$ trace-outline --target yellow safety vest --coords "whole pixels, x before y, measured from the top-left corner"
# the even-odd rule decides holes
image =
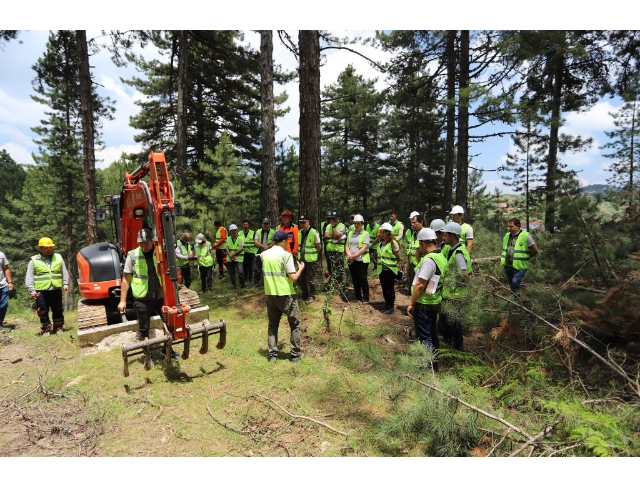
[[[51,268],[46,264],[45,259],[39,255],[31,257],[34,265],[34,288],[39,291],[49,290],[50,287],[59,288],[63,287],[63,281],[62,268],[63,260],[60,254],[54,253],[51,258]]]

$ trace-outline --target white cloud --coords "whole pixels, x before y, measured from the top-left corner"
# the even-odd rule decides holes
[[[589,185],[589,181],[587,179],[583,178],[579,178],[579,181],[580,187],[585,187]]]
[[[132,145],[122,144],[117,146],[109,146],[96,152],[96,167],[103,169],[107,167],[115,161],[119,160],[121,155],[123,152],[130,153],[138,153],[143,148],[139,145]]]
[[[567,164],[571,168],[575,166],[588,166],[600,158],[600,149],[596,140],[588,150],[576,153],[567,153],[559,155],[561,162]]]
[[[16,127],[24,127],[28,128],[39,125],[41,119],[45,117],[44,113],[46,109],[45,105],[36,102],[27,96],[19,99],[12,96],[0,88],[0,126],[5,124]]]
[[[597,103],[587,112],[573,112],[567,113],[565,117],[566,121],[564,126],[560,130],[561,133],[565,133],[576,136],[580,135],[586,137],[597,135],[606,130],[611,130],[614,128],[613,119],[609,113],[617,111],[618,107],[612,105],[610,101],[602,101]]]
[[[14,142],[8,142],[0,145],[0,150],[6,150],[15,161],[17,163],[23,165],[33,165],[34,161],[30,151],[24,147],[13,143]]]

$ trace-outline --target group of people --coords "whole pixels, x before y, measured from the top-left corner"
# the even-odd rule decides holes
[[[218,265],[219,279],[223,278],[226,266],[234,288],[238,277],[241,288],[249,281],[256,285],[264,281],[268,319],[268,360],[273,363],[278,357],[278,327],[283,313],[290,324],[291,360],[295,363],[302,358],[300,316],[294,282],[298,282],[304,302],[309,305],[315,300],[321,277],[321,254],[325,256],[327,268],[327,289],[334,289],[346,300],[346,280],[345,265],[349,267],[356,300],[364,304],[369,303],[368,265],[372,263],[379,277],[385,304],[382,313],[393,314],[395,309],[395,284],[402,276],[400,250],[406,249],[407,262],[404,269],[411,284],[411,298],[406,313],[413,317],[416,338],[431,350],[437,351],[439,344],[438,330],[451,346],[462,350],[462,326],[459,320],[442,312],[442,303],[462,299],[472,272],[471,257],[474,236],[472,227],[463,221],[464,209],[456,205],[450,212],[450,222],[435,218],[427,227],[421,214],[413,211],[410,216],[411,229],[407,232],[394,211],[389,214],[389,221],[378,225],[372,216],[365,222],[363,216],[354,212],[349,227],[341,222],[339,211],[328,212],[320,231],[312,227],[310,218],[302,215],[295,226],[290,210],[281,212],[281,224],[273,230],[269,218],[263,219],[261,228],[253,232],[247,219],[242,221],[242,231],[234,223],[226,230],[219,220],[215,222],[215,241],[209,242],[204,234],[199,233],[192,245],[188,231],[182,234],[176,245],[176,259],[185,287],[192,285],[190,261],[197,261],[203,293],[211,292],[214,262]],[[42,334],[59,332],[64,324],[62,292],[68,292],[69,276],[62,256],[54,251],[54,241],[45,236],[38,241],[39,253],[30,259],[24,283],[36,303]],[[119,310],[125,312],[127,291],[131,288],[139,324],[139,339],[148,338],[151,315],[161,314],[163,298],[151,230],[143,228],[138,235],[139,247],[130,251],[125,261]],[[513,218],[508,221],[508,231],[503,239],[501,259],[509,285],[516,299],[530,260],[539,252],[530,233],[522,230],[520,220]],[[0,327],[7,329],[4,321],[8,305],[8,294],[14,287],[7,257],[0,251]],[[437,360],[432,367],[437,371]]]

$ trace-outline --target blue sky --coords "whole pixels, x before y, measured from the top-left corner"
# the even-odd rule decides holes
[[[33,72],[31,67],[44,52],[49,31],[22,31],[18,37],[23,43],[9,42],[0,53],[0,149],[6,149],[16,161],[22,164],[32,163],[31,152],[37,150],[33,140],[35,135],[31,130],[44,116],[45,107],[31,100]],[[99,167],[105,167],[118,158],[123,151],[132,152],[140,149],[133,139],[136,132],[128,125],[129,117],[138,111],[135,101],[143,97],[140,93],[120,81],[120,77],[130,78],[138,74],[133,67],[117,68],[111,61],[107,52],[103,51],[91,58],[94,80],[101,85],[98,90],[116,101],[115,120],[104,123],[103,138],[106,147],[96,155]],[[561,130],[570,134],[594,137],[594,146],[584,153],[562,156],[562,161],[578,172],[583,184],[605,183],[608,173],[603,169],[611,163],[602,156],[602,146],[608,141],[603,131],[613,129],[612,117],[607,113],[620,106],[620,100],[607,98],[600,101],[587,112],[564,114],[567,123]],[[321,83],[323,87],[335,81],[339,73],[350,63],[367,78],[378,78],[378,90],[386,87],[385,76],[372,68],[366,60],[346,51],[326,50],[326,60],[321,69]],[[478,154],[471,163],[475,167],[490,170],[499,166],[512,146],[509,136],[472,144],[469,154]],[[277,140],[298,135],[298,87],[296,81],[282,87],[276,87],[277,92],[287,90],[291,112],[278,121]],[[296,62],[293,56],[274,36],[274,62],[289,70],[294,69]],[[369,46],[357,47],[363,54],[377,61],[386,61],[390,56]],[[485,172],[483,178],[490,191],[496,187],[505,190],[497,172]],[[331,30],[338,37],[372,36],[374,31],[351,31]],[[254,31],[245,31],[245,43],[259,47],[259,37]],[[138,51],[149,57],[158,56],[153,47]],[[100,31],[88,31],[88,37],[97,36]],[[295,38],[297,32],[291,29],[290,34]]]

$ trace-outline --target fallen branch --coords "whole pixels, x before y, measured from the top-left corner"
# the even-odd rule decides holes
[[[581,268],[568,279],[565,283],[561,285],[559,289],[561,290],[565,288],[573,279],[578,273],[582,271],[586,264],[583,264]]]
[[[477,412],[489,418],[497,421],[503,424],[509,428],[517,432],[529,440],[533,438],[521,429],[500,417],[496,416],[481,409],[467,402],[432,385],[415,378],[408,374],[405,374],[406,377],[444,395]]]
[[[506,432],[504,434],[501,439],[491,450],[487,455],[487,457],[490,457],[495,450],[502,444],[511,430],[511,428],[508,428]]]
[[[607,294],[608,291],[604,290],[597,289],[585,287],[583,286],[572,286],[570,287],[574,289],[581,290],[596,293],[603,294]]]
[[[580,346],[590,353],[600,361],[627,381],[633,388],[636,393],[640,396],[640,382],[631,378],[627,373],[616,364],[611,363],[595,351],[589,345],[575,337],[568,334],[566,336],[572,341]],[[496,293],[493,293],[494,296],[515,306],[520,308],[538,319],[553,329],[559,332],[562,331],[560,327],[546,320],[533,311],[510,299],[504,297]],[[489,275],[489,278],[502,286],[502,284],[495,278]]]
[[[509,455],[509,457],[514,457],[518,455],[528,447],[531,446],[535,448],[535,443],[542,438],[551,432],[560,421],[561,420],[555,420],[552,424],[546,427],[540,432],[521,446],[516,450]],[[530,452],[529,456],[532,454]]]
[[[248,430],[239,430],[232,427],[224,423],[223,423],[216,418],[211,411],[208,405],[205,405],[206,408],[209,414],[216,423],[229,430],[242,435],[249,434],[250,434],[254,431]]]
[[[322,426],[334,432],[344,436],[348,436],[348,434],[336,429],[333,427],[323,422],[314,419],[307,416],[299,415],[294,414],[288,411],[279,404],[274,400],[260,394],[255,394],[255,396],[259,397],[276,405],[277,407],[288,415],[295,419],[302,419],[313,422]]]

